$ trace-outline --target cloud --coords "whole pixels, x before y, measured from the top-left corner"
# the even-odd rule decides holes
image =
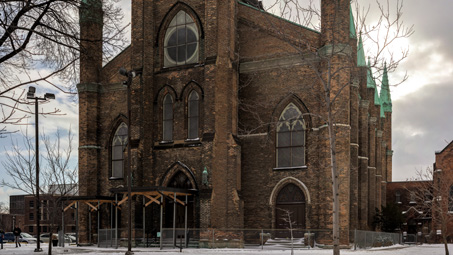
[[[422,89],[416,93],[409,94],[393,102],[393,148],[394,152],[393,161],[393,180],[404,180],[413,176],[416,169],[423,169],[433,164],[435,151],[442,150],[453,138],[453,118],[451,118],[451,109],[447,106],[451,104],[451,96],[453,93],[453,87],[449,81],[443,83],[431,84],[427,85]]]

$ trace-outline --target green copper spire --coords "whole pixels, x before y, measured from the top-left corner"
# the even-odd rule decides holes
[[[376,88],[376,84],[372,75],[370,63],[370,57],[368,60],[367,77],[367,88]]]
[[[352,12],[352,8],[350,4],[350,28],[349,26],[350,32],[350,38],[357,39],[357,36],[355,26],[353,13]]]
[[[385,62],[383,76],[382,80],[382,84],[380,94],[380,96],[382,103],[383,108],[385,112],[392,112],[392,104],[391,95],[389,87],[388,74],[387,68]]]
[[[378,106],[379,105],[381,105],[381,99],[380,99],[378,91],[376,86],[373,88],[375,89],[374,94],[374,104]]]
[[[359,40],[357,52],[357,65],[358,67],[362,67],[366,66],[366,62],[364,50],[363,45],[362,38],[360,34],[359,39]]]
[[[385,112],[382,100],[381,98],[380,102],[381,100],[380,109],[380,116],[381,118],[385,118]]]

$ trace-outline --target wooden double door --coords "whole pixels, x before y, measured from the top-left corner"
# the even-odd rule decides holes
[[[306,228],[306,207],[305,198],[304,194],[301,189],[294,184],[289,184],[281,189],[277,197],[276,206],[275,218],[277,232],[276,236],[280,238],[285,238],[290,237],[290,220],[292,224],[291,228],[293,229],[293,236],[297,238],[303,237],[303,231],[299,231]]]

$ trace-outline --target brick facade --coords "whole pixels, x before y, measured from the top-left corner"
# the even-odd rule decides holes
[[[101,67],[99,63],[81,59],[81,82],[78,87],[80,106],[79,112],[80,144],[79,153],[80,195],[94,195],[111,196],[109,189],[126,185],[126,179],[112,178],[111,147],[113,136],[118,125],[127,120],[126,90],[122,85],[124,78],[118,74],[118,68],[143,69],[142,75],[133,79],[131,87],[131,163],[134,186],[168,186],[171,178],[181,171],[187,176],[192,188],[200,192],[194,199],[193,216],[189,227],[230,229],[247,228],[276,228],[276,201],[280,190],[290,183],[300,188],[305,196],[305,226],[311,229],[332,229],[332,192],[328,130],[323,119],[327,117],[322,83],[318,75],[325,79],[328,66],[340,71],[329,82],[332,88],[331,97],[341,91],[332,107],[336,137],[337,165],[339,170],[340,220],[343,243],[348,244],[349,229],[369,229],[375,207],[381,205],[381,190],[386,188],[381,176],[391,177],[391,131],[391,111],[383,119],[380,115],[380,107],[374,104],[375,90],[367,89],[366,67],[357,67],[357,40],[349,35],[349,1],[322,0],[322,32],[316,32],[266,13],[257,8],[254,1],[249,2],[254,6],[233,0],[170,0],[160,1],[132,0],[132,41],[130,46],[97,73],[92,71]],[[278,169],[276,154],[276,125],[282,112],[292,102],[302,113],[306,124],[305,137],[305,166]],[[182,10],[195,20],[199,35],[199,59],[198,63],[164,68],[164,49],[166,28],[174,16]],[[187,97],[192,90],[200,95],[199,139],[187,139]],[[173,142],[163,142],[163,99],[168,93],[173,99]],[[82,242],[87,240],[87,209],[81,208],[79,228]],[[82,23],[82,28],[95,33],[102,24]],[[157,208],[147,221],[158,223]],[[208,172],[208,183],[202,183],[202,172],[206,168]],[[121,224],[126,227],[127,215],[123,209]],[[134,203],[140,204],[142,200],[137,198]],[[99,46],[88,45],[88,50]],[[97,44],[88,40],[85,44]],[[381,148],[383,139],[387,145]]]

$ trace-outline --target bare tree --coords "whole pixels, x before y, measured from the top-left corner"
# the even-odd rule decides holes
[[[349,97],[350,75],[359,72],[355,56],[350,52],[349,43],[349,34],[345,34],[345,27],[349,27],[350,20],[342,20],[339,15],[334,14],[326,20],[321,15],[320,7],[312,0],[303,1],[291,0],[272,0],[270,5],[264,6],[266,10],[291,21],[321,31],[322,45],[329,45],[320,49],[319,45],[302,34],[297,36],[297,31],[289,31],[288,26],[274,21],[264,14],[264,20],[273,32],[284,38],[291,49],[288,54],[299,55],[301,59],[313,72],[315,77],[311,82],[312,89],[323,91],[317,97],[323,106],[321,112],[311,112],[312,117],[317,119],[327,127],[328,133],[330,164],[325,166],[331,169],[332,187],[333,237],[334,255],[340,254],[340,216],[339,185],[346,181],[347,175],[346,171],[350,166],[340,166],[338,161],[339,145],[346,137],[343,133],[344,127],[342,121],[349,119],[349,103],[344,99]],[[401,55],[392,55],[392,47],[398,39],[410,37],[414,31],[412,26],[405,26],[402,17],[403,1],[397,1],[396,8],[388,8],[390,1],[377,1],[380,18],[377,23],[365,25],[370,8],[362,8],[356,0],[356,23],[355,31],[361,31],[360,37],[366,38],[368,48],[375,49],[370,59],[369,69],[373,71],[375,79],[380,79],[385,69],[389,72],[395,71],[401,61],[407,57],[408,49],[403,49]],[[240,110],[249,113],[260,107],[267,102],[246,102],[240,100]],[[349,1],[326,1],[334,7],[335,11],[344,10]],[[253,114],[259,120],[254,122],[263,127],[267,123],[259,114]],[[246,133],[255,131],[258,127],[248,127],[244,124],[241,131]],[[402,80],[392,85],[397,85],[406,80],[408,76],[404,76]],[[310,93],[306,88],[302,93]],[[306,80],[300,84],[308,84]],[[289,91],[297,94],[299,91]]]
[[[42,138],[45,149],[43,156],[45,162],[40,168],[40,193],[43,194],[39,202],[42,209],[49,221],[50,225],[50,243],[52,239],[52,233],[58,228],[62,227],[60,221],[61,217],[64,197],[77,194],[78,190],[78,178],[77,161],[73,159],[74,137],[69,127],[69,131],[65,138],[59,130],[52,136],[43,134]],[[13,141],[12,150],[6,152],[6,160],[2,163],[6,171],[9,178],[3,178],[0,184],[0,186],[20,190],[28,194],[35,195],[35,150],[33,140],[35,139],[24,133],[22,137],[22,144]],[[49,254],[51,254],[51,245],[49,245]]]
[[[453,233],[448,228],[449,224],[453,223],[453,178],[451,175],[443,173],[442,170],[434,170],[429,167],[424,170],[416,170],[416,177],[412,181],[419,181],[416,189],[411,191],[417,202],[417,210],[423,213],[424,216],[432,218],[432,229],[431,238],[436,238],[436,236],[440,234],[446,255],[449,255],[448,243],[448,239]]]
[[[286,224],[287,222],[287,229],[288,229],[290,233],[291,247],[291,255],[295,254],[294,253],[294,239],[293,230],[293,226],[296,222],[292,220],[292,216],[293,212],[289,210],[277,207],[276,208],[276,209],[281,211],[284,213],[284,217],[282,217],[282,219]]]
[[[53,87],[62,92],[75,94],[75,85],[78,79],[78,64],[80,56],[80,45],[81,41],[79,25],[79,11],[84,14],[84,10],[93,8],[93,3],[99,1],[63,0],[9,0],[0,2],[0,112],[0,124],[19,124],[29,113],[26,102],[23,98],[24,93],[21,87],[33,84],[40,86],[44,85]],[[104,26],[103,34],[104,56],[106,61],[122,50],[127,42],[127,38],[123,37],[126,26],[121,25],[123,15],[121,9],[115,5],[116,0],[99,0],[102,4],[102,11]],[[0,129],[0,134],[7,132],[3,125]],[[60,82],[55,82],[55,78],[59,78]]]

